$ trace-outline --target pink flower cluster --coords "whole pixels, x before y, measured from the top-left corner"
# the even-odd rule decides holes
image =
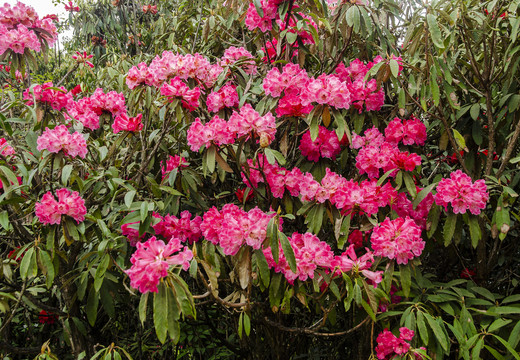
[[[281,244],[279,246],[279,259],[278,263],[275,262],[270,247],[263,250],[265,256],[270,268],[274,268],[276,272],[283,273],[289,283],[293,284],[296,279],[304,281],[309,278],[313,279],[315,271],[318,267],[330,270],[334,268],[335,263],[334,254],[331,250],[330,246],[325,242],[319,240],[317,236],[311,233],[300,234],[298,233],[293,233],[292,237],[287,237],[293,249],[296,261],[296,274],[291,270],[283,251]]]
[[[307,86],[307,91],[302,93],[302,105],[308,105],[312,103],[316,103],[326,105],[340,109],[349,109],[352,102],[351,96],[346,82],[342,82],[337,76],[333,75],[321,74],[318,78],[310,80]]]
[[[178,77],[182,80],[193,79],[198,83],[209,88],[213,86],[222,71],[222,67],[218,64],[213,65],[204,57],[199,54],[189,54],[185,55],[175,54],[169,51],[164,51],[162,56],[157,56],[147,68],[146,63],[140,63],[138,67],[134,66],[129,71],[126,82],[131,90],[142,83],[159,88],[169,79]]]
[[[470,177],[460,170],[458,170],[450,174],[450,178],[442,179],[437,186],[437,193],[435,196],[435,203],[444,207],[447,212],[448,204],[451,204],[454,214],[462,214],[469,210],[472,214],[477,215],[484,209],[489,198],[489,194],[484,180],[478,180],[473,183]]]
[[[161,167],[162,177],[163,181],[166,177],[168,177],[171,172],[176,169],[186,167],[189,165],[185,158],[178,155],[174,155],[176,156],[170,156],[163,166]]]
[[[380,176],[380,170],[383,170],[383,174],[395,168],[395,171],[390,175],[394,177],[398,170],[412,171],[421,164],[421,157],[415,153],[401,152],[396,144],[388,142],[382,134],[374,127],[365,131],[365,136],[362,137],[354,133],[352,139],[352,148],[361,148],[356,157],[356,166],[361,174],[365,173],[371,178],[376,178]]]
[[[73,157],[80,156],[81,158],[85,158],[87,151],[87,145],[85,140],[81,133],[77,132],[71,134],[65,125],[60,125],[52,129],[47,128],[37,140],[37,148],[40,152],[45,149],[52,153],[57,153],[62,150],[67,155]]]
[[[294,196],[301,196],[302,201],[316,201],[323,203],[328,200],[344,214],[362,212],[371,215],[377,213],[379,209],[392,203],[397,196],[396,190],[388,183],[378,187],[376,180],[368,180],[358,183],[353,180],[348,180],[327,168],[325,176],[320,183],[314,179],[311,173],[302,173],[299,168],[293,168],[290,172],[277,164],[270,165],[263,155],[259,154],[256,162],[248,158],[248,174],[242,173],[243,182],[250,187],[257,188],[259,184],[266,181],[272,194],[276,198],[282,198],[286,189]]]
[[[381,360],[388,360],[393,358],[396,356],[404,355],[409,351],[410,347],[409,341],[411,341],[414,336],[414,331],[404,327],[399,328],[400,334],[397,338],[393,333],[386,329],[378,335],[377,340],[378,345],[377,345],[376,349],[377,358]]]
[[[365,77],[368,71],[376,64],[384,60],[379,56],[372,61],[366,64],[359,59],[353,60],[347,68],[342,62],[337,66],[335,76],[337,76],[340,81],[345,82],[350,94],[351,102],[352,106],[357,109],[361,113],[364,107],[366,111],[378,111],[384,103],[384,91],[382,87],[378,88],[376,79],[372,79],[368,81],[365,81]]]
[[[316,162],[321,158],[328,158],[335,160],[336,156],[341,152],[340,142],[335,132],[327,129],[323,126],[319,126],[319,130],[318,137],[312,142],[311,137],[310,130],[303,134],[299,148],[303,156],[305,156],[308,160]],[[347,139],[345,135],[344,139]]]
[[[260,249],[266,238],[267,230],[267,226],[270,220],[275,214],[267,214],[256,207],[246,212],[233,204],[226,204],[220,211],[214,206],[204,214],[200,228],[205,239],[216,245],[220,245],[225,255],[235,255],[245,243],[255,249]]]
[[[34,105],[33,99],[37,101],[36,102],[50,105],[54,109],[60,111],[69,108],[73,102],[73,98],[72,94],[67,91],[64,87],[60,87],[59,90],[55,88],[52,82],[48,82],[41,85],[36,85],[33,87],[25,90],[23,94],[23,99],[27,101],[27,105],[31,106]]]
[[[156,14],[158,12],[157,7],[157,5],[153,5],[149,4],[150,5],[143,5],[142,8],[143,13],[147,13]]]
[[[69,109],[69,114],[74,118],[82,123],[86,127],[92,130],[98,129],[100,125],[99,122],[99,118],[104,112],[109,113],[114,117],[122,116],[127,114],[126,103],[123,94],[115,91],[111,91],[105,94],[102,88],[97,88],[93,94],[89,97],[82,98],[76,102],[73,102]],[[121,127],[124,125],[124,118],[119,120]],[[133,124],[139,127],[136,121],[134,120]],[[116,125],[116,129],[120,127],[120,124]]]
[[[68,4],[65,4],[65,10],[71,12],[79,12],[80,10],[81,9],[77,6],[74,6],[73,2],[71,1],[69,1]]]
[[[393,220],[387,218],[379,225],[374,227],[371,238],[371,245],[375,256],[379,256],[386,257],[390,259],[396,259],[397,264],[406,264],[415,257],[420,256],[424,248],[425,244],[421,237],[421,228],[409,217],[399,218]]]
[[[139,222],[132,222],[134,223],[129,223],[121,225],[122,235],[126,236],[131,246],[136,246],[137,243],[142,241],[144,239],[145,235],[146,234],[141,234],[143,235],[139,236],[139,232],[135,227],[134,229],[135,226],[139,227]]]
[[[15,151],[13,147],[8,144],[6,139],[4,138],[0,138],[0,155],[5,156],[15,155]]]
[[[187,137],[188,144],[192,151],[198,151],[204,145],[208,148],[212,143],[218,146],[233,143],[235,139],[244,136],[256,138],[261,144],[266,146],[274,140],[276,129],[275,119],[271,113],[262,116],[252,108],[251,104],[245,104],[238,113],[234,111],[228,122],[215,115],[206,125],[203,125],[199,118],[195,119],[188,130]]]
[[[169,83],[164,82],[160,89],[161,94],[169,98],[170,102],[173,102],[174,99],[180,99],[183,107],[189,111],[193,111],[199,106],[200,88],[198,87],[191,89],[178,77],[172,78]]]
[[[243,47],[236,48],[238,47],[231,46],[225,50],[223,55],[220,61],[220,66],[224,67],[227,66],[233,66],[233,65],[241,67],[247,75],[248,74],[253,75],[257,73],[257,68],[252,54]]]
[[[281,73],[276,67],[269,71],[263,81],[263,85],[266,95],[270,95],[274,97],[278,97],[282,96],[278,104],[276,111],[277,116],[292,116],[299,117],[309,114],[314,107],[310,104],[303,105],[302,100],[302,94],[307,91],[307,85],[310,80],[305,70],[296,64],[288,63],[283,68]]]
[[[7,2],[0,9],[0,56],[9,49],[16,53],[23,54],[27,48],[39,52],[41,49],[41,40],[46,42],[49,46],[53,46],[57,38],[57,30],[52,20],[49,18],[40,19],[32,7],[26,5],[20,2],[12,7]]]
[[[234,85],[228,83],[222,87],[217,91],[212,92],[208,95],[206,104],[210,112],[217,112],[225,108],[231,108],[238,107],[239,101],[238,94]]]
[[[165,238],[166,239],[177,238],[184,242],[188,241],[191,244],[199,240],[202,236],[201,227],[202,219],[200,216],[196,216],[191,220],[192,214],[188,211],[182,211],[179,218],[172,215],[167,215],[163,217],[158,214],[154,213],[153,217],[161,219],[157,224],[153,226],[156,234]]]
[[[246,27],[251,31],[258,28],[263,32],[272,30],[272,20],[279,18],[278,11],[278,5],[284,1],[282,0],[261,0],[260,4],[262,9],[263,14],[262,18],[259,14],[254,3],[251,2],[247,11],[245,21]]]
[[[130,285],[138,290],[142,293],[153,292],[158,292],[157,286],[162,278],[167,277],[170,266],[181,265],[185,271],[190,267],[190,262],[193,257],[193,253],[188,248],[183,246],[180,239],[172,237],[166,245],[162,240],[157,240],[156,237],[152,237],[143,243],[140,242],[136,243],[137,250],[132,255],[130,260],[132,264],[131,268],[126,271],[130,278]]]
[[[358,257],[355,251],[356,246],[353,244],[351,244],[344,253],[336,257],[336,266],[341,272],[345,273],[353,271],[359,272],[368,279],[375,285],[381,283],[382,279],[383,271],[375,271],[368,270],[371,268],[374,261],[373,253],[367,249],[365,254],[358,258]]]
[[[35,213],[41,223],[46,224],[60,224],[62,215],[66,215],[71,217],[77,221],[78,223],[84,220],[86,212],[85,201],[80,197],[78,192],[71,192],[64,188],[55,191],[59,201],[57,201],[50,191],[44,194],[40,202],[35,204]]]
[[[126,79],[126,84],[131,90],[142,84],[146,84],[148,80],[149,82],[150,73],[146,63],[142,62],[137,65],[129,69]]]
[[[415,209],[414,209],[411,201],[408,197],[406,193],[402,192],[398,194],[398,195],[394,203],[391,204],[392,208],[397,214],[401,218],[409,217],[413,219],[416,224],[422,229],[426,229],[426,224],[428,215],[432,205],[433,205],[434,199],[433,195],[430,193],[419,203]],[[423,189],[421,188],[417,188],[417,194]]]
[[[396,117],[390,122],[385,130],[386,141],[397,145],[401,140],[404,145],[410,145],[415,144],[423,146],[426,140],[426,126],[418,119],[412,115],[412,117],[408,120],[402,120]]]
[[[120,115],[115,118],[113,124],[112,123],[113,132],[116,134],[121,131],[136,132],[143,130],[142,118],[142,114],[139,114],[135,117],[128,117],[126,113]]]

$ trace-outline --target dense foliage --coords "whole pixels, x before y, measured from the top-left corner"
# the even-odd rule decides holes
[[[0,354],[7,358],[89,358],[406,359],[520,359],[520,262],[518,194],[520,178],[519,8],[520,1],[472,0],[424,2],[381,0],[237,0],[138,2],[134,0],[86,1],[63,4],[69,13],[68,19],[42,18],[22,4],[0,8],[0,92]],[[59,30],[69,27],[75,32],[62,49],[51,50]]]

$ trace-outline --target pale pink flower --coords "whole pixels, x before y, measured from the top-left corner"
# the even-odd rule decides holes
[[[84,159],[88,151],[85,139],[79,132],[75,132],[71,135],[66,125],[60,125],[52,129],[47,128],[37,140],[37,147],[38,151],[47,150],[52,153],[57,153],[62,150],[67,155],[72,157],[79,156]]]
[[[5,138],[0,138],[0,155],[4,156],[8,156],[16,154],[14,148],[10,146]]]

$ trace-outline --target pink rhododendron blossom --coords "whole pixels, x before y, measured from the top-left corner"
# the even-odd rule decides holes
[[[430,193],[417,205],[415,210],[411,200],[408,197],[406,193],[402,192],[398,194],[398,195],[395,201],[391,204],[392,208],[397,214],[398,216],[403,218],[408,216],[413,219],[416,224],[422,228],[420,229],[426,229],[426,223],[429,212],[434,201],[434,196]],[[423,189],[421,188],[417,188],[417,194]]]
[[[150,5],[143,5],[142,8],[143,13],[147,13],[156,14],[158,12],[157,7],[157,5],[153,5],[149,4]]]
[[[87,151],[87,147],[86,142],[82,134],[75,132],[71,134],[65,125],[60,125],[52,129],[47,128],[37,140],[37,148],[40,152],[45,149],[52,153],[57,153],[62,150],[67,155],[72,157],[79,156],[85,158]]]
[[[217,116],[214,116],[208,123],[204,125],[199,118],[196,118],[190,126],[187,133],[187,141],[192,151],[199,151],[202,146],[206,146],[207,148],[212,144],[219,146],[232,143],[235,141],[236,133],[229,128],[229,123]]]
[[[154,213],[154,217],[161,219],[157,224],[153,226],[156,235],[164,237],[166,239],[177,238],[184,242],[188,241],[191,244],[201,239],[202,235],[200,227],[202,220],[201,216],[196,216],[191,220],[192,214],[188,211],[182,211],[179,218],[172,215],[167,215],[163,217]]]
[[[340,143],[335,132],[327,129],[323,126],[319,126],[319,130],[318,137],[312,142],[311,137],[310,130],[305,133],[302,137],[299,148],[303,156],[307,157],[311,161],[317,162],[321,158],[328,158],[335,160],[336,157],[341,151]]]
[[[217,112],[222,109],[227,108],[233,108],[238,107],[239,101],[238,94],[234,85],[228,83],[215,92],[210,93],[207,98],[207,107],[210,112]]]
[[[112,123],[113,132],[116,134],[121,131],[136,132],[143,130],[143,125],[141,121],[142,119],[142,114],[139,114],[135,117],[128,117],[127,114],[121,114],[115,118],[113,125]]]
[[[14,148],[10,146],[5,138],[0,138],[0,155],[4,156],[8,156],[16,154]]]
[[[313,38],[311,32],[306,30],[304,27],[299,30],[297,29],[299,28],[296,21],[294,17],[289,18],[289,21],[287,21],[287,17],[283,20],[279,18],[276,21],[281,32],[287,29],[287,32],[297,34],[299,39],[302,43],[307,45],[315,43]],[[299,21],[305,22],[307,27],[314,27],[316,33],[319,33],[318,27],[314,21],[311,17],[300,12],[298,12],[297,15],[300,20]],[[297,46],[299,42],[295,41],[293,46]]]
[[[46,224],[60,224],[61,218],[62,215],[66,215],[71,217],[77,221],[78,223],[83,221],[86,213],[85,201],[80,197],[78,192],[71,192],[64,188],[55,191],[59,201],[57,201],[50,191],[43,195],[41,202],[35,204],[35,213],[41,223]]]
[[[188,166],[189,164],[184,157],[178,156],[180,155],[176,155],[174,156],[169,156],[168,160],[161,167],[162,177],[163,181],[173,170],[183,168]]]
[[[322,74],[318,78],[309,80],[306,91],[302,92],[302,104],[307,105],[312,103],[316,103],[333,107],[339,109],[349,109],[352,102],[350,92],[345,82],[340,81],[339,78],[333,75]]]
[[[387,218],[378,226],[374,227],[371,238],[371,245],[375,256],[379,256],[386,257],[390,259],[396,259],[397,264],[406,264],[415,257],[420,256],[424,248],[425,244],[421,237],[421,229],[410,217],[398,218],[394,220]]]
[[[114,117],[127,113],[125,99],[123,94],[115,91],[111,91],[105,94],[102,88],[97,88],[94,93],[90,97],[90,103],[91,109],[99,115],[100,115],[104,112],[108,112]]]
[[[237,138],[244,136],[250,137],[252,133],[257,138],[259,143],[263,138],[267,142],[261,145],[264,147],[268,145],[274,140],[276,129],[275,117],[270,113],[262,116],[252,108],[251,104],[245,104],[238,113],[234,112],[230,118],[228,124],[230,130],[236,133]]]
[[[233,204],[227,204],[219,211],[214,207],[205,213],[200,228],[205,239],[222,248],[225,255],[235,255],[245,243],[255,249],[260,249],[267,236],[267,226],[270,220],[276,214],[266,214],[256,207],[246,212]]]
[[[83,126],[92,130],[97,130],[100,126],[99,119],[100,115],[96,112],[92,105],[90,98],[86,97],[88,98],[83,98],[73,103],[69,111],[70,116],[81,122]],[[65,117],[68,118],[68,116]]]
[[[401,327],[399,337],[396,337],[393,333],[386,329],[378,335],[377,340],[378,345],[377,345],[376,349],[377,358],[381,360],[388,360],[392,359],[397,356],[406,354],[410,349],[410,344],[406,341],[411,341],[414,336],[414,331],[409,329],[405,327]]]
[[[131,246],[136,246],[137,243],[142,241],[144,239],[145,235],[146,234],[142,234],[140,237],[138,229],[132,227],[135,226],[138,228],[140,223],[138,222],[132,222],[134,223],[129,223],[121,225],[122,235],[126,236]]]
[[[444,207],[447,212],[448,210],[448,204],[451,204],[454,214],[462,214],[469,210],[472,214],[477,215],[484,209],[489,198],[489,194],[484,180],[478,180],[473,183],[470,177],[460,170],[458,170],[450,174],[450,179],[442,179],[437,186],[437,193],[435,196],[435,203]]]
[[[157,56],[150,64],[148,68],[149,74],[146,84],[160,88],[164,82],[172,78],[178,77],[182,80],[186,80],[190,78],[195,79],[198,83],[202,83],[208,88],[213,86],[222,71],[222,67],[218,64],[213,65],[204,57],[199,54],[189,54],[185,55],[175,54],[169,51],[164,51],[161,56]]]
[[[174,99],[180,99],[183,107],[191,111],[195,110],[199,106],[200,88],[196,86],[194,89],[190,89],[179,77],[174,77],[176,78],[171,79],[170,83],[164,83],[160,89],[161,94],[169,98],[170,102],[173,102]]]
[[[48,104],[54,109],[59,111],[72,105],[73,101],[72,94],[67,91],[64,87],[59,87],[60,90],[52,89],[53,85],[54,86],[52,82],[49,82],[42,85],[36,85],[30,89],[26,89],[23,94],[23,98],[27,101],[27,105],[31,106],[34,104],[33,99],[37,102],[43,104]]]
[[[254,30],[258,28],[263,32],[270,31],[272,28],[272,21],[278,17],[277,6],[274,1],[265,0],[261,0],[261,4],[263,15],[263,17],[260,16],[256,8],[255,4],[251,2],[247,11],[245,21],[246,27],[250,30]]]
[[[74,5],[72,1],[70,1],[66,4],[65,5],[65,10],[71,12],[79,12],[80,10],[81,9],[77,6],[74,6]]]
[[[172,237],[166,245],[162,240],[157,240],[156,237],[152,237],[143,243],[139,242],[136,245],[137,250],[133,253],[131,259],[132,267],[126,271],[130,278],[130,285],[138,290],[142,293],[153,292],[158,292],[158,285],[161,279],[167,276],[170,266],[181,265],[185,271],[189,268],[191,259],[193,258],[193,253],[188,248],[183,246],[180,239]]]
[[[335,264],[334,255],[330,247],[326,242],[320,241],[316,235],[309,233],[301,234],[293,233],[292,237],[287,237],[294,252],[296,263],[296,274],[292,271],[285,257],[281,243],[279,246],[279,259],[278,263],[275,262],[270,248],[263,249],[263,251],[270,268],[274,268],[276,272],[281,272],[286,278],[289,283],[293,284],[296,279],[304,281],[309,278],[313,279],[315,272],[319,267],[329,271],[334,268]]]
[[[412,116],[409,120],[402,120],[396,117],[388,125],[385,131],[386,140],[392,143],[396,144],[402,141],[404,145],[410,145],[414,144],[420,145],[424,145],[426,138],[426,126],[418,119]]]
[[[238,47],[231,46],[225,50],[224,54],[220,62],[220,66],[231,66],[238,62],[238,66],[242,67],[246,74],[256,74],[257,70],[253,55],[243,47],[236,48]]]
[[[369,270],[371,267],[374,261],[373,255],[371,251],[367,249],[365,254],[358,258],[355,251],[355,245],[351,244],[344,253],[339,256],[335,256],[336,265],[341,272],[350,272],[352,271],[359,272],[368,279],[375,285],[381,283],[382,279],[383,271],[376,271],[376,272]]]
[[[139,66],[134,66],[129,69],[126,79],[126,84],[131,90],[142,84],[146,83],[151,75],[147,66],[143,61],[137,65]]]
[[[18,1],[14,7],[7,3],[0,7],[0,56],[9,49],[18,54],[24,54],[26,49],[34,50],[38,53],[41,49],[41,41],[45,41],[52,48],[57,38],[57,30],[53,21],[49,18],[40,19],[32,7],[26,5]]]

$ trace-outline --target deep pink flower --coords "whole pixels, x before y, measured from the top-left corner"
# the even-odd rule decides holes
[[[85,201],[80,197],[78,192],[71,192],[64,188],[55,191],[59,201],[57,201],[50,191],[44,194],[41,201],[35,205],[35,213],[41,223],[46,224],[60,224],[61,218],[62,215],[66,215],[71,217],[77,221],[78,223],[83,221],[86,213]]]
[[[160,90],[161,94],[169,98],[170,102],[173,102],[174,99],[180,99],[182,103],[182,106],[191,111],[195,110],[199,106],[200,88],[196,87],[190,90],[190,88],[178,77],[174,77],[176,78],[171,79],[170,83],[164,83]]]
[[[312,142],[311,137],[310,130],[305,133],[302,137],[299,148],[303,156],[307,157],[311,161],[317,162],[321,158],[328,158],[335,160],[336,157],[341,151],[340,143],[335,132],[327,129],[323,126],[319,126],[319,130],[318,137]]]
[[[435,196],[435,202],[439,205],[444,207],[447,212],[448,208],[448,204],[451,204],[454,214],[462,214],[469,210],[472,214],[477,215],[484,209],[489,198],[489,194],[484,180],[478,180],[473,183],[470,177],[460,170],[458,170],[450,174],[450,179],[442,179],[437,186],[437,193]]]
[[[387,218],[379,225],[374,227],[371,238],[371,245],[375,256],[379,256],[386,257],[390,259],[396,259],[398,264],[407,264],[412,258],[420,256],[424,248],[425,244],[421,237],[421,229],[410,217],[405,218],[398,218],[394,220]]]
[[[142,293],[151,292],[158,292],[157,286],[162,278],[167,277],[170,266],[181,265],[185,271],[190,267],[190,262],[193,257],[193,253],[188,248],[181,245],[180,239],[172,237],[166,245],[162,240],[157,240],[156,237],[152,237],[143,243],[139,242],[135,245],[137,249],[132,255],[131,259],[132,267],[126,271],[130,278],[130,285],[138,290]]]
[[[116,134],[121,131],[136,132],[143,130],[143,125],[141,121],[142,119],[142,114],[139,114],[135,117],[128,117],[127,114],[121,114],[115,118],[113,125],[112,123],[113,132]]]
[[[76,55],[73,55],[72,58],[75,59],[77,64],[81,64],[91,67],[89,68],[94,68],[94,66],[92,62],[88,61],[89,58],[90,60],[93,56],[92,54],[88,55],[87,54],[85,50],[83,53],[76,51]]]
[[[224,108],[231,108],[238,107],[239,101],[238,94],[234,85],[228,83],[215,92],[210,93],[207,98],[207,107],[210,112],[217,112]]]
[[[14,148],[10,146],[7,142],[5,138],[0,138],[0,155],[7,156],[14,155],[15,153],[15,152]]]
[[[173,170],[186,167],[189,165],[185,158],[178,155],[174,155],[176,156],[169,156],[168,160],[161,167],[162,177],[163,181]]]

